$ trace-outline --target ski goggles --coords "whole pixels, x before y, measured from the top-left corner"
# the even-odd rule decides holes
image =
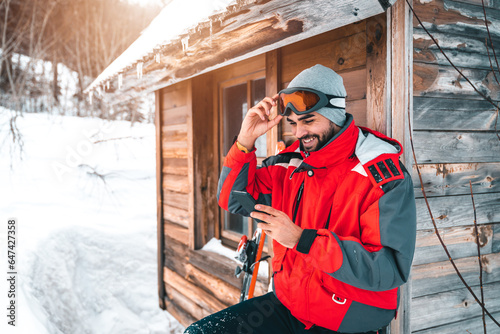
[[[325,107],[345,109],[345,96],[340,96],[325,94],[315,89],[299,87],[289,88],[281,90],[278,94],[277,105],[279,114],[283,116],[289,116],[292,110],[298,115],[310,113]]]

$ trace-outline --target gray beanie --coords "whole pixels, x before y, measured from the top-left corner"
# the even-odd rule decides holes
[[[326,94],[346,97],[347,96],[342,77],[331,69],[322,65],[318,64],[310,68],[304,70],[295,77],[290,83],[287,88],[293,88],[298,87],[311,88],[322,92]],[[320,114],[339,126],[343,127],[346,120],[346,114],[345,109],[339,108],[330,108],[324,107],[316,111]],[[331,101],[332,104],[341,107],[345,107],[345,99],[336,99],[335,102]]]

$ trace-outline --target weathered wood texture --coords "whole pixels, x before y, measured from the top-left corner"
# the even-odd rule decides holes
[[[181,318],[177,319],[196,320],[222,309],[235,304],[239,301],[239,295],[243,276],[237,278],[233,275],[237,262],[218,254],[201,250],[191,250],[182,240],[178,240],[176,236],[166,232],[164,250],[165,250],[164,281],[167,291],[167,306],[172,305]],[[256,286],[256,295],[261,295],[265,293],[268,287],[267,278],[259,277]]]
[[[402,162],[408,166],[411,166],[412,160],[410,156],[408,148],[410,147],[409,134],[409,125],[412,115],[412,90],[413,92],[412,79],[413,75],[412,70],[412,16],[408,4],[404,1],[397,1],[394,6],[388,10],[388,20],[390,23],[387,28],[388,36],[387,51],[389,64],[387,65],[390,69],[387,74],[388,87],[387,102],[388,114],[387,135],[399,141],[403,148],[404,152],[401,157]],[[412,289],[412,280],[410,275],[409,282],[401,287],[400,294],[401,298],[398,310],[398,317],[391,322],[390,329],[390,333],[399,334],[405,334],[411,332],[411,317],[412,307],[411,303]]]
[[[158,90],[155,94],[155,126],[156,134],[156,167],[157,209],[157,281],[158,287],[159,307],[162,309],[166,309],[165,298],[165,288],[163,283],[164,279],[163,276],[164,254],[163,250],[164,240],[163,204],[162,173],[163,166],[161,134],[161,126],[162,122],[161,117],[161,95]]]
[[[422,186],[414,167],[413,171],[418,219],[417,246],[412,274],[412,333],[439,333],[482,332],[481,310],[460,281],[437,238],[420,188],[424,188],[441,235],[465,280],[479,293],[479,269],[475,231],[473,224],[474,215],[469,185],[471,181],[475,200],[483,267],[486,302],[489,311],[498,315],[500,308],[497,295],[500,290],[500,257],[498,244],[500,225],[500,187],[497,180],[500,175],[500,142],[495,134],[496,108],[482,98],[450,64],[414,19],[414,81],[414,144],[423,182]],[[488,46],[491,55],[491,43],[484,40],[487,36],[481,0],[431,0],[413,2],[416,13],[437,40],[451,60],[475,86],[479,91],[494,100],[500,100],[500,87],[494,78],[488,57]],[[500,1],[485,1],[488,22],[496,49],[500,46]],[[496,328],[489,320],[488,332],[495,332]]]
[[[382,133],[387,134],[388,128],[388,110],[389,106],[388,95],[387,46],[387,23],[386,14],[382,14],[368,19],[366,23],[366,52],[367,58],[366,67],[367,95],[366,93],[367,107],[367,126]]]
[[[440,334],[475,333],[484,333],[483,321],[481,316],[477,317],[465,319],[441,326],[429,328],[413,332],[420,334],[434,334],[438,333]],[[497,327],[490,318],[486,316],[487,333],[495,333],[493,330]],[[496,312],[491,315],[496,319],[500,319],[500,312]],[[477,315],[481,312],[476,312]]]
[[[418,333],[419,330],[432,328],[432,333],[441,333],[438,326],[453,323],[470,318],[477,318],[477,315],[481,314],[481,309],[473,298],[464,287],[455,291],[445,292],[414,299],[412,311],[412,330]],[[484,289],[485,303],[488,309],[492,313],[498,313],[500,310],[500,282],[496,282],[489,284],[485,284]],[[497,333],[499,329],[490,323],[490,329],[487,333]],[[475,286],[474,291],[476,295],[480,295],[479,288]],[[454,333],[466,333],[465,327]],[[481,333],[481,331],[475,331],[474,333]]]
[[[188,122],[191,112],[191,97],[189,92],[190,86],[189,81],[160,90],[161,136],[162,166],[162,172],[161,176],[162,184],[163,218],[170,223],[174,223],[179,225],[186,229],[189,227],[190,215],[189,215],[191,196],[190,192],[189,169],[189,149]],[[172,232],[179,236],[179,228],[174,229],[170,224],[170,228],[165,229],[166,233]]]
[[[192,130],[193,136],[192,151],[193,166],[194,228],[194,249],[200,248],[216,235],[215,227],[218,221],[219,210],[216,197],[218,180],[217,137],[218,132],[216,131],[217,121],[216,113],[211,110],[211,107],[214,103],[214,95],[210,87],[213,87],[213,75],[211,73],[192,78],[192,107],[193,115]]]
[[[106,96],[110,101],[136,97],[141,91],[152,91],[198,74],[209,68],[221,67],[237,58],[246,58],[251,55],[262,54],[268,51],[347,25],[384,12],[395,0],[382,1],[374,0],[353,0],[337,2],[326,0],[316,0],[312,3],[307,1],[287,0],[239,0],[229,6],[227,11],[212,16],[205,22],[201,22],[184,34],[162,46],[159,50],[150,50],[143,60],[143,75],[141,80],[136,77],[136,64],[131,64],[122,71],[124,84],[118,95],[114,94],[116,85],[115,77],[119,73],[114,73],[110,76],[100,76],[88,89],[93,89],[104,84],[111,79],[112,87]],[[154,58],[156,53],[162,53],[161,62],[157,63]]]
[[[469,257],[477,256],[477,252],[476,235],[474,225],[457,227],[443,228],[439,230],[440,235],[444,241],[453,259],[457,259]],[[431,230],[421,230],[417,232],[417,250],[413,261],[413,265],[419,265],[429,263],[439,262],[448,260],[447,256],[440,243],[433,229]],[[500,227],[499,223],[495,224],[483,224],[478,226],[479,234],[479,242],[481,250],[481,254],[488,254],[496,252],[493,248],[494,240],[494,231]],[[500,236],[496,235],[497,239]]]
[[[461,226],[465,226],[473,224],[474,214],[470,195],[460,195],[462,196],[442,197],[435,197],[429,198],[429,204],[434,218],[439,228]],[[478,194],[474,196],[478,223],[482,224],[500,222],[500,193]],[[433,229],[429,213],[426,205],[424,199],[416,199],[417,213],[417,230]]]
[[[491,193],[500,192],[500,163],[496,162],[495,163],[443,164],[429,164],[419,165],[420,172],[424,181],[424,189],[428,197],[455,195],[470,195],[470,191],[469,180],[472,184],[472,190],[474,194]],[[415,194],[417,198],[423,197],[421,190],[421,186],[416,167],[414,167],[412,173],[415,189]]]

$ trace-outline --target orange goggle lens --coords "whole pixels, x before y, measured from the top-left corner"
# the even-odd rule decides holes
[[[312,92],[301,90],[290,93],[280,93],[279,100],[281,112],[285,112],[285,110],[289,103],[293,105],[298,112],[304,112],[312,108],[320,101],[320,97],[316,94]]]

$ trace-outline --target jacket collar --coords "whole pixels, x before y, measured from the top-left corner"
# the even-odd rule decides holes
[[[347,113],[347,119],[343,128],[326,144],[318,151],[310,152],[300,152],[304,159],[303,162],[308,165],[314,168],[320,168],[340,163],[353,156],[354,154],[359,131],[357,126],[355,124],[352,115]],[[297,149],[300,147],[298,141],[295,144]]]

